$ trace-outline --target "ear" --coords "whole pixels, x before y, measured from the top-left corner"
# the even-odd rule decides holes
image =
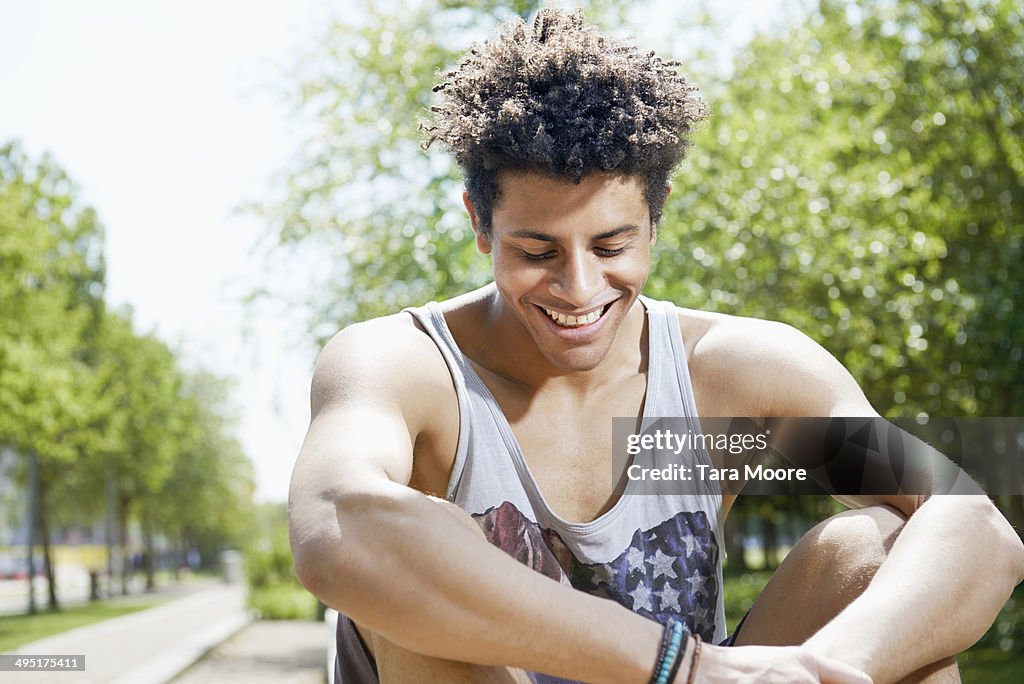
[[[491,251],[491,244],[489,236],[484,234],[480,227],[479,219],[474,206],[468,195],[468,192],[464,191],[462,196],[464,205],[470,218],[472,228],[475,234],[478,251],[483,254],[489,254]]]

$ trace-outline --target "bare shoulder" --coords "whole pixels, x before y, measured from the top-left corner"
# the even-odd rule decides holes
[[[408,313],[400,313],[350,325],[341,330],[325,345],[316,362],[311,390],[311,410],[313,416],[331,408],[353,403],[387,405],[401,408],[408,418],[416,418],[424,396],[437,397],[437,392],[454,394],[450,375],[444,360],[435,344]]]
[[[820,363],[823,355],[834,361],[830,354],[805,334],[792,326],[776,321],[682,308],[677,306],[683,336],[692,347],[691,356],[700,362],[718,366],[769,364],[773,366],[803,365],[809,363]]]
[[[678,315],[696,391],[704,393],[707,405],[720,415],[859,415],[871,409],[856,381],[832,354],[804,333],[790,325],[775,321],[681,308],[677,308]]]

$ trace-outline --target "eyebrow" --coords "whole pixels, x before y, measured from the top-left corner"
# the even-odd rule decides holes
[[[628,234],[635,235],[640,233],[640,227],[634,224],[626,224],[594,236],[592,240],[603,240]],[[509,233],[507,237],[528,239],[555,243],[559,240],[553,236],[540,232],[529,230],[517,230]]]

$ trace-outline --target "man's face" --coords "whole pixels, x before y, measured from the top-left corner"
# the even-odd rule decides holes
[[[495,282],[507,309],[532,338],[543,357],[556,368],[581,371],[593,369],[606,357],[618,330],[649,275],[652,235],[649,212],[642,179],[597,173],[588,175],[578,184],[533,173],[508,174],[501,178],[501,198],[493,210],[491,236],[477,235],[479,250],[492,255]]]

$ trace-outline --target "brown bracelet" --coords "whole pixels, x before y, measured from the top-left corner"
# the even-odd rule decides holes
[[[694,634],[695,644],[687,679],[685,684],[694,684],[696,675],[702,640],[699,634]]]

